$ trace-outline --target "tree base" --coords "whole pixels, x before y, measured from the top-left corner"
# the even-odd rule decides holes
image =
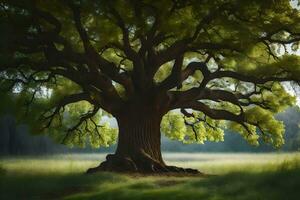
[[[98,167],[88,169],[87,172],[88,174],[105,171],[106,172],[132,173],[151,174],[173,174],[190,175],[203,174],[195,169],[188,168],[184,168],[173,166],[168,166],[163,163],[151,158],[148,154],[144,153],[140,153],[132,157],[122,156],[115,154],[108,154],[105,161],[101,163]]]

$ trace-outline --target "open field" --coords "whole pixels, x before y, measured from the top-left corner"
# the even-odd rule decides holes
[[[131,176],[109,173],[100,173],[96,175],[85,175],[84,173],[87,168],[98,165],[100,161],[104,159],[105,154],[77,154],[48,156],[0,158],[0,199],[99,199],[103,200],[114,199],[141,199],[145,200],[149,199],[199,199],[214,200],[223,199],[254,200],[259,199],[266,200],[271,199],[286,200],[299,199],[300,195],[300,153],[262,154],[216,154],[208,153],[204,154],[182,153],[177,154],[165,153],[164,156],[168,164],[173,165],[196,168],[207,174],[212,174],[217,176],[201,177],[167,177],[157,176],[153,177]]]

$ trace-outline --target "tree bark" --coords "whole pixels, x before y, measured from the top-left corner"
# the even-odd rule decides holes
[[[140,154],[145,154],[149,156],[153,159],[159,162],[163,163],[161,152],[161,142],[160,123],[162,118],[160,114],[146,113],[141,112],[137,111],[137,112],[130,113],[129,112],[127,116],[123,116],[118,119],[119,131],[118,148],[117,146],[116,154],[124,156],[128,156],[132,157],[136,156]]]
[[[152,106],[139,106],[135,105],[132,109],[131,106],[124,106],[124,110],[116,116],[117,118],[119,129],[118,145],[115,154],[110,154],[106,157],[106,161],[102,162],[98,167],[89,169],[88,173],[100,171],[128,172],[143,173],[156,173],[175,172],[194,173],[198,173],[198,170],[180,168],[172,166],[168,166],[164,163],[161,152],[161,141],[160,124],[162,119],[163,113],[154,107]]]

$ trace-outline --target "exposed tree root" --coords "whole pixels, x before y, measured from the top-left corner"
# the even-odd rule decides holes
[[[110,154],[106,156],[106,161],[102,162],[98,167],[88,169],[87,174],[106,171],[111,172],[131,173],[152,174],[180,174],[185,175],[198,174],[202,174],[198,170],[189,168],[184,168],[172,166],[168,166],[163,163],[156,160],[152,158],[147,154],[143,152],[138,154],[135,154],[135,156],[122,156],[115,154]]]

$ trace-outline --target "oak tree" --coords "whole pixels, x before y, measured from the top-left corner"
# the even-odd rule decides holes
[[[197,173],[197,170],[185,169],[166,165],[163,161],[160,148],[161,132],[172,139],[188,142],[223,141],[223,130],[231,129],[240,133],[248,142],[257,146],[259,138],[278,147],[283,144],[284,124],[275,119],[274,115],[295,104],[296,98],[288,92],[285,85],[297,86],[300,81],[300,58],[295,52],[300,48],[300,15],[296,1],[282,0],[152,0],[101,0],[97,1],[83,0],[28,0],[24,1],[12,0],[0,0],[0,66],[2,113],[8,104],[15,105],[14,110],[18,119],[31,125],[33,132],[48,134],[58,141],[68,145],[78,145],[83,146],[89,143],[96,147],[109,145],[118,140],[118,145],[115,154],[108,155],[106,161],[88,171],[120,171],[150,173],[155,172],[178,172]],[[118,130],[110,127],[104,117],[114,117],[118,124]]]

